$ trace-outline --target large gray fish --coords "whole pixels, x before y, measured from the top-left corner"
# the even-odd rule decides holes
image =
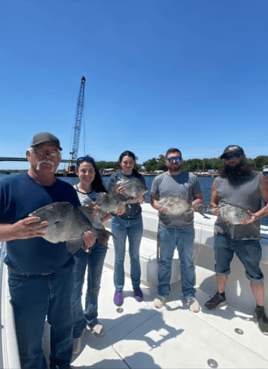
[[[80,206],[76,207],[68,202],[56,202],[40,208],[28,215],[31,216],[36,216],[40,218],[40,222],[44,221],[48,221],[48,228],[43,237],[45,239],[50,242],[55,243],[68,241],[81,240],[84,232],[91,231],[103,246],[107,247],[107,243],[109,236],[113,234],[106,230],[102,224],[100,223],[94,227],[92,224],[94,219],[92,215],[92,210],[90,207]],[[71,253],[75,253],[81,247],[82,243],[76,242],[72,243],[70,242],[66,242],[66,246]]]
[[[167,197],[160,200],[158,203],[163,209],[167,209],[168,210],[167,214],[170,214],[178,216],[183,216],[191,213],[192,212],[191,207],[192,207],[190,202],[186,199],[183,197],[172,194]],[[204,218],[210,218],[205,215],[204,214],[204,210],[205,208],[203,204],[199,204],[195,206],[194,205],[194,210],[198,212],[203,215]]]
[[[121,194],[119,194],[115,192],[106,192],[108,193],[102,192],[104,193],[99,193],[98,197],[95,203],[93,204],[97,205],[103,214],[105,213],[116,212],[121,204],[126,204],[128,199],[127,198],[127,197]]]
[[[223,202],[219,202],[218,206],[220,215],[223,220],[229,222],[229,224],[234,225],[241,224],[242,219],[247,219],[251,218],[251,217],[246,210],[238,206]],[[209,204],[206,210],[212,212],[215,208]]]
[[[136,197],[137,193],[142,193],[140,194],[145,195],[148,191],[147,189],[141,181],[137,178],[134,178],[130,180],[128,179],[126,180],[124,179],[118,182],[117,183],[115,187],[116,188],[120,187],[124,187],[126,196],[130,196],[134,198]]]

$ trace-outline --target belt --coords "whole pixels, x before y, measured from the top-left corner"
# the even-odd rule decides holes
[[[21,275],[26,275],[28,276],[32,274],[20,272],[9,267],[8,266],[8,271],[11,273]],[[54,273],[43,273],[41,274],[33,274],[36,276],[40,276],[38,275],[45,276],[50,275]]]

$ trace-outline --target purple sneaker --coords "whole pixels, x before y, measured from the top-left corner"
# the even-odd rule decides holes
[[[141,289],[139,288],[141,287],[135,287],[133,288],[134,292],[134,296],[136,300],[136,301],[141,302],[143,299],[143,293]]]
[[[114,301],[115,305],[120,306],[123,304],[123,298],[122,291],[116,291],[114,297]]]

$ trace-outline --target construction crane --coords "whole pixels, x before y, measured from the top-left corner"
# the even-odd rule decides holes
[[[77,105],[76,112],[76,116],[74,129],[73,142],[72,150],[70,153],[71,157],[69,161],[69,165],[67,169],[67,175],[71,175],[75,174],[75,166],[78,154],[79,145],[81,128],[82,123],[82,119],[84,107],[84,102],[85,82],[86,80],[84,76],[82,76]]]

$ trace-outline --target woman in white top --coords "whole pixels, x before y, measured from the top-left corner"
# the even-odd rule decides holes
[[[72,301],[74,321],[74,328],[73,335],[74,341],[73,354],[77,354],[80,350],[81,344],[81,338],[85,330],[86,326],[96,334],[100,335],[104,334],[103,324],[98,319],[98,298],[103,267],[107,249],[97,239],[96,242],[86,253],[81,247],[74,255],[75,260],[74,273],[74,284],[72,297]],[[76,190],[82,206],[90,200],[95,202],[99,192],[108,192],[104,186],[97,166],[93,158],[89,156],[77,158],[77,174],[80,180],[78,184],[73,186]],[[88,266],[87,279],[88,285],[86,295],[85,308],[83,312],[81,298],[86,268]],[[110,214],[106,214],[102,220],[105,221],[110,218]],[[119,210],[119,215],[123,212]]]

